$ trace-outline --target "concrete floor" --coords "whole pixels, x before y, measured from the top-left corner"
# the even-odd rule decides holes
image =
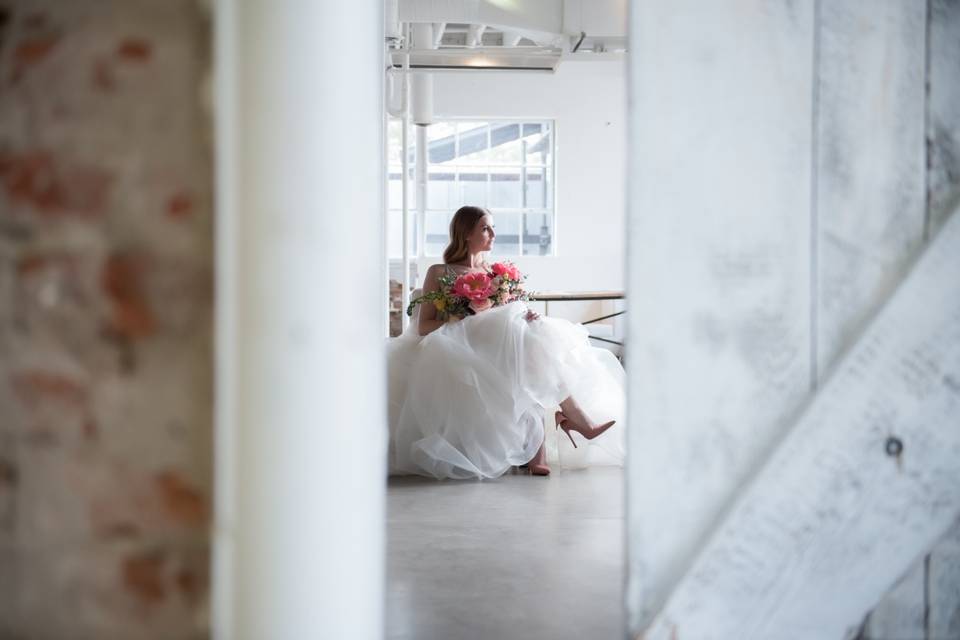
[[[498,639],[620,639],[624,637],[623,591],[624,565],[623,469],[614,467],[597,467],[557,472],[546,478],[511,473],[490,481],[438,481],[412,477],[391,478],[388,485],[387,639],[447,640]]]

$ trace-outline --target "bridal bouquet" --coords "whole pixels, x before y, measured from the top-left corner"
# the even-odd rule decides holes
[[[440,286],[438,290],[421,296],[411,301],[407,308],[407,314],[412,315],[414,307],[418,304],[429,302],[433,304],[441,318],[472,315],[496,306],[501,306],[517,300],[528,300],[528,294],[523,287],[523,283],[526,278],[511,262],[497,262],[484,271],[460,275],[450,274],[439,277]]]

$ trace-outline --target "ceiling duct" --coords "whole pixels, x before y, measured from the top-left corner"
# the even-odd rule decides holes
[[[574,43],[578,44],[577,58],[605,51],[623,51],[626,47],[626,0],[397,0],[399,20],[416,30],[419,26],[442,25],[446,26],[446,39],[442,29],[433,28],[430,41],[413,37],[402,52],[394,49],[391,55],[391,65],[396,68],[402,67],[406,56],[410,55],[410,68],[415,71],[496,70],[540,71],[553,72],[565,56],[571,55]]]
[[[411,102],[411,121],[416,125],[426,126],[433,122],[433,76],[429,73],[417,73],[410,76]],[[411,43],[414,51],[435,51],[434,23],[416,23],[411,25]],[[411,56],[411,68],[413,68],[413,56]]]
[[[475,48],[482,44],[482,37],[483,33],[486,28],[486,25],[479,24],[471,24],[468,29],[466,43],[467,48]]]
[[[399,0],[385,0],[384,9],[384,37],[387,42],[393,44],[397,43],[402,39],[402,35],[400,27],[399,8]]]

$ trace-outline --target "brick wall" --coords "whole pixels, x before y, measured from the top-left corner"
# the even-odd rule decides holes
[[[0,1],[0,638],[194,638],[208,635],[208,535],[211,502],[212,292],[211,129],[205,89],[210,66],[210,20],[198,2],[183,0]]]

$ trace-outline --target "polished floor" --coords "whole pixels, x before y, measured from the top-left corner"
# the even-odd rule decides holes
[[[624,568],[623,533],[623,469],[613,467],[595,467],[590,469],[557,471],[547,478],[511,473],[492,481],[438,481],[419,478],[390,478],[388,489],[388,533],[386,635],[388,639],[447,640],[620,639],[624,637],[623,590]]]

